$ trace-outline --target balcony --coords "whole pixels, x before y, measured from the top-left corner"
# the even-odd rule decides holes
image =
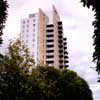
[[[60,53],[59,58],[63,58],[63,54],[61,54]]]
[[[59,68],[62,69],[63,67],[63,65],[59,65]]]
[[[60,65],[62,62],[63,64],[63,60],[59,60]]]
[[[62,39],[63,38],[62,35],[58,35],[59,39]]]
[[[52,42],[53,44],[54,40],[52,39],[50,40],[46,40],[47,43],[51,43]]]
[[[55,46],[52,44],[50,45],[45,46],[48,48],[51,48]]]
[[[53,64],[54,63],[53,59],[52,61],[46,61],[47,64]]]
[[[54,27],[54,25],[53,24],[49,24],[49,25],[46,26],[48,27]]]
[[[68,58],[67,54],[65,57],[64,55],[64,59],[68,59]]]
[[[47,53],[53,53],[55,51],[53,50],[46,50]]]
[[[58,40],[58,43],[63,43],[63,41],[62,40]]]
[[[64,41],[64,45],[67,45],[66,41],[65,43]]]
[[[66,39],[68,38],[63,38],[64,41],[68,40]]]
[[[62,30],[58,30],[58,33],[61,34],[63,33]]]
[[[54,30],[52,29],[48,29],[45,31],[50,32],[54,32]]]
[[[54,37],[54,35],[52,34],[47,34],[47,37]]]
[[[62,25],[62,22],[60,21],[59,20],[58,25]]]
[[[59,50],[59,53],[63,53],[63,50]]]
[[[47,55],[46,57],[47,59],[50,58],[54,58],[54,55]]]
[[[67,49],[67,47],[64,47],[64,49]]]
[[[68,54],[67,50],[66,52],[65,50],[64,54]]]
[[[67,68],[70,66],[68,65],[63,66],[66,68]]]
[[[58,26],[58,29],[61,30],[63,29],[62,26]]]
[[[69,63],[69,61],[67,60],[65,60],[64,63]]]
[[[61,45],[58,45],[59,48],[63,48],[63,45],[59,44]]]

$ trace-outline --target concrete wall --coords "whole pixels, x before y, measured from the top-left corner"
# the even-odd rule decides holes
[[[53,5],[52,10],[53,19],[54,29],[54,65],[57,69],[59,66],[59,57],[58,44],[58,26],[57,22],[60,21],[60,18],[58,13],[55,7]]]
[[[38,19],[38,62],[39,64],[44,65],[46,64],[46,29],[47,19],[48,21],[47,17],[44,12],[40,9],[39,8]]]

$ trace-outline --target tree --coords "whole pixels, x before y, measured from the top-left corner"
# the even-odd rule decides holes
[[[66,69],[67,70],[62,70],[56,69],[52,67],[46,67],[41,66],[41,67],[38,66],[31,71],[31,72],[29,71],[30,67],[34,66],[34,60],[29,56],[28,49],[22,44],[21,44],[20,40],[18,40],[14,42],[11,42],[8,49],[8,53],[4,56],[2,63],[0,63],[0,99],[3,100],[28,100],[26,99],[33,100],[67,100],[65,99],[71,100],[75,99],[80,100],[93,100],[92,97],[92,93],[87,83],[74,72]]]
[[[25,72],[29,72],[29,69],[33,66],[34,66],[35,63],[33,59],[29,54],[29,52],[28,47],[27,49],[24,45],[24,43],[23,43],[18,39],[14,42],[15,43],[11,42],[8,48],[9,53],[8,51],[8,57],[13,60],[10,62],[13,64],[17,64],[18,67],[23,68],[21,69]]]
[[[1,45],[3,40],[2,39],[3,31],[5,22],[7,18],[7,12],[8,4],[6,0],[0,0],[0,45]],[[0,56],[0,64],[2,59],[3,59],[3,55],[1,53]]]
[[[32,99],[39,100],[68,100],[66,99],[70,100],[74,100],[72,99],[79,100],[93,100],[92,95],[92,94],[91,90],[90,90],[88,85],[85,80],[84,80],[78,76],[75,72],[68,70],[61,70],[63,71],[54,68],[52,67],[39,67],[35,69],[33,69],[31,76],[30,74],[31,79],[29,83],[30,83],[30,87],[27,93],[28,93],[25,98],[26,98],[25,100],[29,99],[31,96],[31,99],[29,100],[34,100]]]
[[[98,73],[99,75],[100,73],[100,11],[99,0],[81,0],[82,3],[83,1],[83,6],[87,6],[89,8],[91,5],[92,7],[92,9],[95,13],[94,17],[95,15],[95,21],[93,22],[94,28],[94,33],[93,37],[94,41],[94,44],[93,44],[95,48],[95,50],[93,54],[93,61],[96,62],[96,70]]]
[[[59,78],[60,74],[60,70],[55,69],[51,67],[45,67],[41,66],[43,67],[38,67],[32,70],[32,74],[30,76],[29,83],[29,87],[31,87],[27,89],[29,89],[27,93],[29,93],[24,97],[27,98],[24,100],[27,100],[29,98],[31,99],[29,100],[34,100],[32,99],[39,100],[56,100],[56,98],[59,93],[59,88],[56,87],[57,79]]]
[[[59,86],[62,94],[61,97],[58,98],[62,98],[57,100],[62,100],[60,99],[64,100],[68,99],[69,100],[74,100],[72,99],[79,100],[93,100],[92,95],[92,94],[91,90],[90,90],[88,85],[85,80],[79,77],[75,72],[68,70],[63,70],[62,73],[61,77],[58,84],[58,88]]]
[[[3,33],[3,30],[5,22],[7,18],[7,11],[8,5],[7,0],[0,0],[0,44],[2,44],[2,37],[1,37]]]
[[[1,64],[0,65],[0,98],[4,100],[4,99],[8,100],[12,100],[21,99],[23,97],[24,93],[27,88],[27,85],[26,85],[29,74],[30,67],[33,67],[34,65],[34,60],[29,55],[28,49],[22,44],[21,44],[20,40],[16,40],[15,42],[11,42],[8,49],[8,53],[5,55],[3,60]]]

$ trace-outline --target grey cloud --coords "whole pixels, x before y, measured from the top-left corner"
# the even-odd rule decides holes
[[[23,0],[11,0],[9,1],[10,7],[12,7],[14,9],[18,9],[24,5],[27,1]]]
[[[100,100],[100,83],[97,83],[91,86],[93,92],[94,100]]]
[[[92,23],[92,12],[91,14],[89,10],[87,10],[84,8],[80,7],[78,5],[78,1],[80,0],[66,0],[62,1],[60,0],[58,3],[58,0],[54,0],[54,3],[61,17],[61,19],[63,22],[64,30],[64,34],[68,39],[68,48],[70,65],[70,69],[74,70],[75,71],[81,76],[85,79],[87,80],[93,91],[93,93],[95,96],[95,100],[100,100],[100,97],[98,96],[100,92],[98,87],[94,89],[92,85],[97,85],[96,80],[97,75],[95,71],[94,70],[89,67],[95,65],[91,64],[92,58],[92,52],[94,51],[90,49],[93,49],[92,44],[92,39],[89,38],[90,37],[92,38],[91,33],[92,35],[91,27],[90,23]],[[44,0],[44,2],[40,0],[9,0],[9,3],[11,3],[10,10],[10,15],[7,28],[5,32],[5,33],[9,35],[9,38],[13,37],[17,34],[19,34],[20,26],[19,27],[21,16],[25,17],[24,15],[28,14],[29,13],[33,12],[33,10],[40,7],[41,8],[45,11],[48,10],[52,3],[51,0]],[[13,26],[13,30],[11,27],[9,29],[8,26]],[[77,5],[78,8],[80,9],[77,9]],[[14,20],[13,21],[13,22],[10,21]],[[76,3],[77,1],[77,4]]]

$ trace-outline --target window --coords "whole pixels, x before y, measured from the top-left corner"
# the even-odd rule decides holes
[[[54,58],[54,55],[49,55],[47,56],[45,57],[47,58]]]
[[[28,43],[28,40],[26,40],[26,43]]]
[[[48,64],[54,63],[54,61],[46,61],[47,65]]]
[[[33,38],[33,41],[35,41],[35,38]]]
[[[33,22],[35,22],[35,19],[33,19]]]
[[[53,53],[55,51],[53,50],[48,50],[45,52],[49,53]]]
[[[46,36],[48,37],[54,37],[54,35],[52,34],[48,35]]]
[[[24,33],[24,30],[21,32]]]
[[[29,23],[29,20],[27,20],[27,23]]]
[[[48,29],[45,31],[50,32],[54,32],[54,30],[52,29]]]
[[[23,24],[25,24],[25,20],[23,20]]]
[[[35,27],[35,24],[32,25]]]
[[[54,47],[54,45],[48,45],[45,47],[50,48]]]
[[[33,32],[35,32],[35,29],[33,29]]]
[[[25,28],[25,25],[24,25],[21,27]]]
[[[35,14],[30,14],[29,16],[30,18],[35,17]]]
[[[35,34],[33,34],[33,37],[35,37]]]
[[[27,29],[29,26],[30,25],[27,25]]]
[[[53,24],[49,24],[49,25],[46,26],[48,27],[54,27],[54,25]]]
[[[26,33],[26,37],[29,37],[28,33],[27,35]]]
[[[50,40],[45,40],[48,42],[54,42],[54,40],[52,39]]]
[[[26,31],[29,32],[29,30]]]

